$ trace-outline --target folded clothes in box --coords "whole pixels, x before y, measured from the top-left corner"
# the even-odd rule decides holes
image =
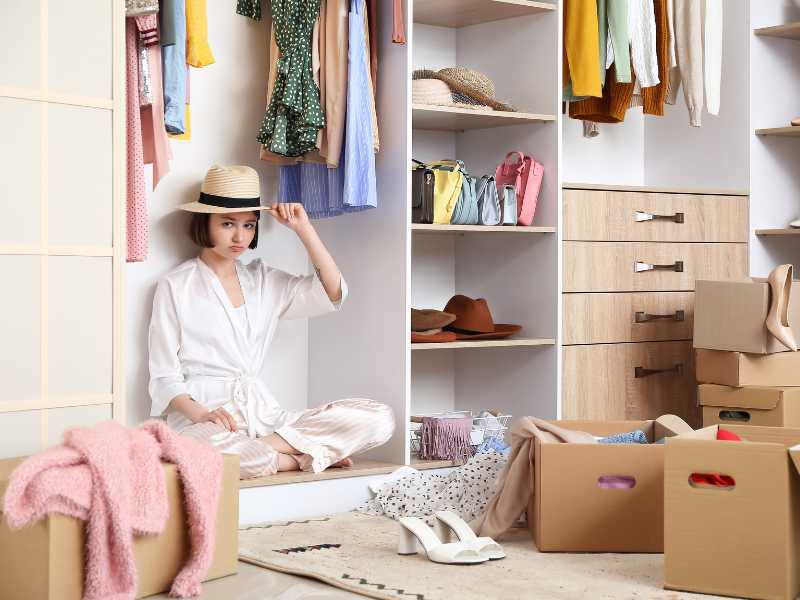
[[[557,425],[566,429],[586,432],[598,438],[638,431],[645,433],[648,443],[545,443],[535,440],[534,491],[528,506],[528,523],[537,548],[541,551],[604,552],[663,552],[663,469],[664,445],[655,442],[692,429],[684,421],[672,415],[667,415],[656,421],[553,421]]]

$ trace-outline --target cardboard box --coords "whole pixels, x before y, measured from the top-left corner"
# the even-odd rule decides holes
[[[695,288],[695,308],[693,342],[695,348],[723,350],[760,354],[764,354],[789,351],[789,350],[769,333],[765,324],[770,302],[769,286],[763,278],[739,281],[719,281],[697,280]],[[789,323],[800,325],[800,302],[792,302],[789,311]],[[800,294],[800,282],[793,282],[793,294]]]
[[[666,445],[665,472],[665,587],[669,589],[760,599],[793,600],[800,591],[800,480],[797,470],[800,465],[799,448],[787,450],[800,442],[800,429],[728,425],[724,428],[736,432],[745,442],[716,441],[717,425],[669,439]],[[712,473],[731,476],[735,482],[732,487],[695,486],[689,482],[692,473]]]
[[[800,352],[791,352],[762,355],[700,349],[696,349],[695,374],[698,383],[707,383],[738,387],[746,386],[795,387],[800,386]]]
[[[537,548],[541,551],[638,552],[663,553],[663,459],[665,446],[661,444],[598,444],[541,443],[535,439],[534,491],[528,507],[528,525]],[[662,419],[668,426],[649,421],[557,421],[558,425],[570,429],[585,431],[600,436],[642,429],[650,442],[685,431],[672,422],[673,418],[690,430],[681,420],[671,416]],[[603,488],[603,480],[609,477],[632,477],[633,488]]]
[[[800,428],[800,387],[765,387],[749,386],[740,388],[710,384],[701,384],[698,389],[698,400],[702,408],[704,427],[717,424],[731,424],[788,427]]]
[[[60,515],[52,515],[30,527],[15,531],[9,529],[4,518],[0,520],[0,596],[4,600],[81,600],[83,591],[85,522]],[[170,515],[162,534],[158,536],[138,536],[134,538],[134,552],[138,575],[137,598],[168,591],[174,578],[186,560],[189,550],[181,488],[176,468],[173,464],[164,464]],[[239,456],[225,455],[224,460],[223,480],[218,509],[214,558],[205,580],[237,573],[238,538]],[[4,494],[11,472],[23,458],[0,460],[0,497]]]

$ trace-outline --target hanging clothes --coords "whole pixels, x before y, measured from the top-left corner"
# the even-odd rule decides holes
[[[629,41],[629,0],[607,0],[606,5],[607,31],[608,30],[603,78],[605,77],[605,72],[613,63],[616,67],[616,73],[617,81],[621,83],[632,83]]]
[[[316,147],[317,133],[325,124],[325,116],[320,101],[319,90],[313,79],[311,42],[313,27],[320,13],[320,0],[310,0],[303,2],[296,0],[287,0],[283,2],[272,2],[271,9],[276,41],[281,54],[278,60],[275,84],[257,139],[272,152],[286,156],[300,156]]]
[[[720,0],[668,0],[672,18],[671,29],[674,35],[670,42],[670,57],[674,56],[674,63],[671,70],[667,103],[675,104],[679,87],[683,86],[683,94],[689,113],[689,122],[691,126],[700,127],[702,123],[702,112],[704,105],[704,97],[707,96],[708,109],[711,114],[718,114],[720,102],[722,47],[723,5]]]
[[[351,206],[377,206],[377,196],[375,171],[374,134],[372,129],[373,117],[372,108],[374,101],[370,85],[364,25],[365,0],[350,0],[349,33],[347,109],[344,156],[344,204]]]
[[[323,163],[334,169],[338,166],[343,145],[346,114],[347,90],[349,0],[327,0],[321,6],[316,35],[312,35],[312,66],[313,64],[313,46],[318,46],[320,102],[325,112],[325,126],[321,129],[317,139],[317,148],[299,157],[290,158],[274,153],[262,145],[260,151],[261,160],[280,165],[289,165],[301,161]],[[268,58],[270,65],[267,84],[267,98],[271,98],[276,80],[280,51],[275,39],[274,25],[271,32]]]
[[[633,77],[634,81],[629,83],[621,83],[616,80],[616,64],[606,71],[606,79],[601,98],[590,97],[569,104],[569,116],[572,118],[605,123],[618,123],[624,121],[625,115],[631,101],[635,82],[635,74]]]
[[[567,86],[571,81],[574,96],[598,97],[602,96],[601,81],[597,67],[599,63],[597,0],[566,0],[564,4],[564,38],[563,85]]]
[[[186,63],[194,67],[199,68],[213,64],[215,60],[208,42],[207,19],[206,0],[186,0],[185,10],[186,14],[186,35],[187,39],[186,50]]]
[[[705,0],[704,25],[704,74],[706,105],[707,111],[713,115],[719,115],[721,96],[722,45],[723,15],[723,0]]]
[[[370,74],[373,84],[373,88],[377,88],[378,49],[378,41],[377,37],[378,31],[378,0],[368,0],[367,9],[368,30],[370,53]],[[373,89],[374,92],[377,90]]]
[[[160,43],[162,47],[176,44],[175,2],[179,0],[159,0],[160,4],[159,14],[158,12],[159,23]]]
[[[641,88],[653,87],[659,83],[659,73],[656,49],[656,25],[654,11],[654,0],[630,0],[629,7],[629,23],[628,27],[630,40],[631,61]]]
[[[163,47],[162,64],[165,123],[167,131],[171,133],[181,134],[185,132],[185,116],[186,78],[186,27],[185,2],[177,0],[172,3],[173,13],[170,17],[174,22],[175,34],[175,43]]]
[[[127,185],[126,218],[127,262],[143,261],[147,258],[148,240],[148,221],[143,160],[141,118],[138,94],[132,91],[137,89],[139,77],[139,61],[137,48],[138,30],[134,19],[126,19],[126,80],[127,86],[126,101]]]
[[[143,160],[144,164],[153,164],[152,179],[153,190],[155,190],[160,181],[167,175],[170,170],[171,151],[165,123],[163,87],[162,80],[162,47],[158,44],[147,47],[152,83],[152,104],[141,109],[141,124]]]
[[[670,60],[669,53],[669,30],[667,0],[654,0],[654,15],[656,26],[656,49],[659,81],[658,85],[642,88],[641,93],[643,113],[658,116],[663,116],[669,81]]]

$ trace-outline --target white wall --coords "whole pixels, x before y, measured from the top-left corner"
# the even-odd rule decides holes
[[[787,263],[800,264],[800,253],[796,237],[756,237],[752,232],[759,228],[783,228],[791,220],[800,217],[800,173],[798,169],[798,140],[794,138],[767,136],[754,136],[751,131],[749,144],[750,152],[751,190],[750,204],[751,226],[750,266],[752,276],[765,276],[776,264]],[[750,121],[753,129],[787,126],[792,119],[800,115],[800,77],[800,44],[795,40],[750,35]],[[784,0],[759,1],[750,2],[751,28],[770,26],[800,19],[800,11],[795,2]]]
[[[633,109],[628,111],[624,122],[619,124],[600,124],[600,136],[593,138],[584,138],[582,121],[562,116],[563,129],[562,164],[563,181],[573,183],[588,183],[626,185],[645,185],[644,158],[644,137],[645,121],[640,109]]]
[[[277,170],[264,164],[258,157],[258,143],[254,140],[266,106],[267,46],[267,21],[256,22],[235,13],[235,3],[208,2],[209,41],[217,63],[191,73],[192,140],[186,141],[172,140],[172,170],[149,197],[150,221],[150,253],[148,261],[127,265],[126,331],[127,418],[130,424],[143,420],[149,413],[147,354],[147,331],[155,283],[161,275],[198,252],[187,237],[188,215],[174,211],[178,204],[196,199],[202,178],[211,164],[247,164],[257,169],[261,175],[262,203],[275,200]],[[287,409],[305,408],[307,400],[308,378],[308,351],[307,320],[281,322],[267,359],[264,376],[279,402]],[[306,254],[293,233],[267,219],[261,226],[259,248],[243,256],[244,263],[260,256],[273,266],[297,273],[307,272]],[[150,190],[150,167],[146,167]]]

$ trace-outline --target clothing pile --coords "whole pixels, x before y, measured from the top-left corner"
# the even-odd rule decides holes
[[[148,217],[144,172],[144,164],[153,164],[153,190],[170,169],[171,151],[169,145],[169,137],[188,140],[190,136],[189,85],[189,67],[201,68],[214,63],[214,58],[208,43],[206,7],[206,0],[126,0],[127,164],[127,262],[145,261],[148,253]]]
[[[268,57],[267,108],[257,135],[262,160],[281,166],[278,196],[280,202],[302,202],[311,218],[323,218],[376,207],[375,154],[379,149],[379,134],[376,109],[377,63],[377,0],[312,0],[305,2],[271,2],[272,19]],[[236,12],[259,21],[262,17],[260,2],[255,0],[238,0]],[[403,44],[402,15],[395,1],[395,41]]]
[[[394,519],[406,516],[417,516],[423,518],[429,526],[434,524],[434,512],[442,510],[450,510],[467,520],[475,519],[484,512],[495,491],[496,483],[507,461],[507,454],[491,451],[474,455],[463,466],[447,474],[437,474],[404,467],[397,472],[397,478],[390,477],[377,488],[375,496],[356,508],[359,512],[375,515],[384,515]]]
[[[718,115],[720,106],[723,0],[567,0],[564,6],[564,47],[563,100],[569,103],[569,117],[584,121],[584,134],[591,138],[598,133],[596,123],[621,123],[628,108],[642,106],[644,114],[664,116],[664,104],[675,104],[679,87],[682,86],[691,126],[700,127],[704,104],[709,114]]]

